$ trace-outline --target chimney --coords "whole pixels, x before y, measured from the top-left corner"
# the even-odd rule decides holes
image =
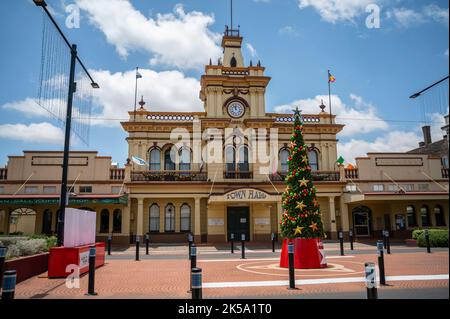
[[[428,145],[432,143],[431,134],[431,127],[429,126],[426,126],[422,127],[424,137],[424,141],[425,145]]]

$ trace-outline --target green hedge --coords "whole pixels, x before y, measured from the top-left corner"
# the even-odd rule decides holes
[[[56,237],[53,236],[49,237],[42,235],[35,235],[31,236],[0,236],[0,246],[5,246],[8,248],[6,256],[6,259],[10,259],[22,256],[28,256],[45,252],[49,251],[50,248],[56,246]]]
[[[449,230],[447,229],[429,229],[430,245],[432,247],[449,247],[448,240],[449,242]],[[424,229],[419,229],[421,230],[414,230],[412,235],[413,239],[417,240],[419,248],[420,247],[426,247],[426,243]]]

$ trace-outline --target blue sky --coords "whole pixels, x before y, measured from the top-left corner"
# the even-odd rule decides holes
[[[243,51],[246,62],[260,60],[272,78],[266,97],[267,111],[287,112],[297,104],[307,113],[318,112],[319,101],[327,95],[327,69],[331,69],[337,81],[333,86],[333,106],[340,122],[347,126],[339,137],[339,153],[348,161],[369,151],[404,151],[415,147],[421,139],[420,128],[425,118],[433,127],[433,138],[440,138],[441,115],[448,107],[448,93],[436,92],[445,95],[447,102],[434,103],[436,96],[422,102],[408,100],[411,94],[448,74],[448,40],[449,34],[448,1],[374,0],[235,0],[235,22],[240,25],[245,40]],[[47,0],[59,23],[71,42],[78,45],[79,55],[101,86],[94,99],[95,105],[89,147],[77,141],[71,149],[84,150],[99,150],[101,155],[109,155],[122,166],[127,156],[126,135],[118,123],[120,119],[125,119],[134,102],[134,67],[141,66],[143,78],[140,82],[139,94],[143,94],[150,110],[198,111],[203,108],[198,98],[199,80],[205,64],[219,53],[220,36],[229,20],[229,0],[201,0],[180,1],[164,0]],[[33,100],[37,96],[41,52],[42,12],[30,0],[8,1],[0,11],[0,141],[0,165],[6,165],[8,155],[20,155],[23,150],[63,150],[62,131],[57,122],[40,110]],[[375,3],[380,9],[380,28],[366,28],[366,6]],[[66,7],[74,4],[80,9],[80,28],[66,27]]]

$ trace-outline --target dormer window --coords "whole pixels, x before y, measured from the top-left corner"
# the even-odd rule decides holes
[[[234,56],[231,58],[230,65],[232,67],[237,67],[237,61],[235,57]]]

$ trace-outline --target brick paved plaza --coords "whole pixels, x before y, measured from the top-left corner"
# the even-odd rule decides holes
[[[215,298],[338,298],[365,299],[366,295],[363,270],[365,262],[378,262],[374,246],[357,244],[354,251],[347,250],[344,257],[340,255],[336,244],[330,243],[325,246],[328,258],[328,268],[320,270],[296,270],[297,290],[288,290],[288,270],[278,268],[279,249],[273,254],[268,247],[250,247],[246,252],[246,260],[239,259],[241,255],[238,246],[233,256],[225,247],[204,246],[199,248],[198,267],[203,268],[203,295],[204,299]],[[187,291],[189,287],[189,261],[187,257],[187,246],[159,246],[150,248],[150,256],[145,256],[145,249],[141,249],[141,261],[134,261],[134,248],[122,249],[107,257],[106,265],[96,270],[96,284],[95,289],[99,298],[119,298],[186,299],[191,297]],[[449,258],[447,249],[437,249],[428,255],[425,249],[394,246],[391,255],[385,255],[385,265],[388,286],[379,287],[379,297],[408,299],[413,298],[449,298],[448,287],[448,278]],[[65,279],[48,279],[45,273],[18,284],[16,290],[16,298],[31,298],[35,299],[48,298],[94,298],[86,296],[88,277],[82,275],[79,289],[70,289],[65,286]]]

